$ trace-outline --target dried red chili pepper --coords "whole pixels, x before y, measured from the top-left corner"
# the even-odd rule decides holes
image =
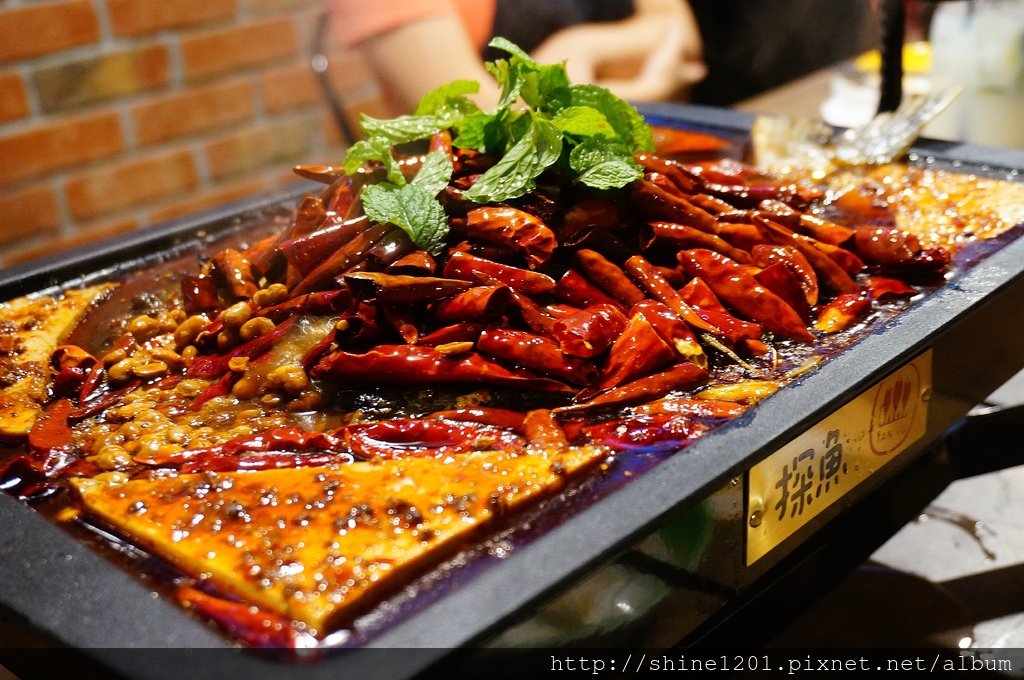
[[[48,478],[58,473],[72,461],[73,439],[73,434],[69,424],[69,419],[74,409],[72,402],[68,399],[60,399],[48,405],[36,421],[28,434],[29,457],[35,469]]]
[[[388,323],[407,344],[414,344],[419,340],[420,332],[414,314],[412,304],[390,304],[380,306],[382,312]]]
[[[626,317],[615,304],[596,304],[585,309],[572,312],[558,319],[553,326],[553,332],[561,352],[575,357],[592,358],[604,352],[622,332],[626,324]]]
[[[897,297],[912,296],[916,294],[917,290],[898,279],[879,276],[867,276],[864,280],[864,286],[865,290],[872,299],[880,300],[886,297]]]
[[[474,342],[486,326],[482,323],[471,323],[462,322],[442,327],[421,336],[417,343],[426,346],[436,346],[456,342]]]
[[[722,151],[730,146],[730,142],[714,135],[674,127],[656,126],[651,126],[654,144],[658,153],[668,155],[705,154]]]
[[[433,306],[431,311],[433,319],[437,322],[446,324],[463,321],[478,321],[496,318],[503,314],[513,299],[511,289],[505,286],[477,286],[448,299],[440,301]]]
[[[607,230],[619,228],[625,223],[624,207],[618,201],[604,198],[593,198],[579,201],[565,211],[562,217],[562,226],[559,232],[559,239],[564,244],[571,243],[571,238],[584,232],[600,231],[607,233]]]
[[[717,233],[715,217],[682,197],[672,194],[648,180],[640,180],[630,185],[630,202],[647,219],[668,221],[692,226],[709,233]]]
[[[850,239],[853,235],[853,230],[811,214],[798,211],[779,201],[769,200],[762,202],[758,207],[759,211],[769,213],[770,218],[791,229],[805,233],[819,241],[833,245],[841,245]]]
[[[819,190],[799,184],[726,184],[714,182],[705,182],[702,188],[705,192],[718,197],[738,207],[745,208],[755,207],[765,200],[776,200],[796,209],[805,210],[813,201],[821,199],[824,194]]]
[[[780,245],[787,245],[796,248],[808,261],[814,269],[819,278],[820,283],[841,294],[859,292],[859,287],[849,274],[831,258],[815,246],[816,241],[810,238],[794,232],[770,220],[755,216],[754,220],[756,224],[764,229],[771,239]]]
[[[678,252],[680,262],[692,276],[699,277],[706,282],[716,296],[745,316],[755,321],[774,333],[783,337],[806,342],[813,342],[815,338],[806,328],[798,313],[783,300],[760,284],[744,267],[718,253],[702,248]]]
[[[414,251],[416,247],[407,234],[401,230],[393,230],[366,251],[364,263],[371,269],[384,269],[404,256]]]
[[[298,279],[310,273],[330,255],[354,238],[358,233],[369,225],[369,219],[365,215],[343,221],[333,216],[317,231],[283,241],[276,247],[284,256],[292,271],[289,278]]]
[[[229,395],[234,384],[241,377],[241,373],[233,372],[229,371],[213,382],[201,390],[192,401],[188,408],[189,411],[197,411],[208,401],[215,398]]]
[[[651,372],[675,360],[678,356],[675,348],[656,332],[649,320],[639,313],[634,313],[629,319],[623,331],[613,344],[603,373],[603,377],[598,386],[600,390],[606,390]]]
[[[856,251],[872,264],[882,266],[885,270],[905,275],[940,274],[945,270],[950,260],[948,252],[941,248],[933,248],[923,249],[917,237],[891,226],[861,226],[856,229],[853,240]]]
[[[563,354],[557,343],[549,339],[518,330],[498,328],[489,328],[482,333],[475,343],[479,351],[498,359],[518,365],[531,370],[561,378],[573,383],[587,385],[596,381],[598,371],[594,364]]]
[[[523,431],[528,445],[541,448],[548,452],[559,451],[568,448],[569,444],[566,434],[550,410],[546,409],[536,409],[527,412],[523,419]]]
[[[663,303],[692,327],[717,335],[722,335],[722,331],[718,327],[701,317],[680,295],[657,269],[641,256],[635,256],[627,260],[625,266],[627,272],[655,299]]]
[[[558,244],[555,236],[551,229],[538,218],[522,210],[506,206],[489,206],[471,210],[467,213],[465,226],[467,234],[472,238],[495,244],[521,254],[531,268],[536,268],[546,263],[551,257]]]
[[[722,305],[713,292],[701,278],[695,277],[680,290],[680,294],[687,303],[691,305],[697,315],[721,329],[721,337],[727,345],[734,347],[745,345],[751,341],[756,341],[761,337],[763,330],[761,325],[736,318]]]
[[[746,405],[734,402],[678,396],[670,396],[634,407],[633,411],[638,414],[654,415],[661,414],[676,414],[685,415],[697,418],[722,419],[731,419],[743,413],[747,409]]]
[[[768,266],[756,273],[754,277],[758,282],[781,299],[802,317],[805,320],[810,312],[810,306],[807,302],[800,282],[788,267],[780,262]]]
[[[635,253],[635,248],[625,243],[621,238],[602,228],[585,228],[565,238],[562,245],[569,250],[582,248],[592,250],[600,253],[613,262],[623,262]]]
[[[355,382],[421,384],[468,382],[524,387],[562,393],[575,391],[563,383],[523,371],[510,369],[474,353],[447,355],[430,347],[404,345],[381,345],[365,353],[360,354],[343,351],[334,352],[320,361],[313,371],[313,377],[332,377],[345,379]]]
[[[186,370],[186,378],[207,378],[219,376],[228,371],[228,364],[231,359],[237,357],[244,357],[253,359],[266,353],[284,337],[295,323],[297,316],[293,315],[267,332],[233,349],[225,354],[215,355],[202,355],[196,356]]]
[[[102,367],[97,359],[81,348],[75,345],[63,345],[56,348],[49,359],[54,372],[51,384],[52,393],[56,396],[68,396],[72,394],[78,395],[86,388],[86,383],[95,368],[99,366],[100,370],[96,375],[102,375]],[[93,378],[93,390],[97,378]]]
[[[805,257],[795,247],[780,245],[757,245],[751,252],[753,263],[763,268],[767,268],[777,263],[785,265],[797,279],[802,290],[807,304],[812,306],[817,304],[819,293],[817,277],[812,267]]]
[[[696,194],[700,189],[700,182],[687,173],[676,163],[656,155],[641,153],[634,157],[646,171],[660,174],[667,178],[675,188],[677,193],[688,194]]]
[[[578,308],[584,308],[599,304],[605,304],[622,308],[620,303],[589,282],[586,278],[574,269],[568,269],[558,281],[554,293],[556,298]]]
[[[648,222],[642,238],[641,247],[645,250],[669,245],[677,249],[682,248],[704,248],[714,250],[721,253],[742,264],[750,263],[751,258],[747,252],[733,246],[728,242],[718,236],[690,226],[668,222]]]
[[[232,455],[202,453],[182,465],[180,469],[182,473],[253,471],[305,467],[319,467],[351,463],[356,459],[350,454],[324,453],[297,453],[273,451],[264,453]]]
[[[363,260],[368,250],[392,231],[397,228],[390,225],[376,224],[359,231],[353,238],[320,262],[317,266],[293,285],[289,284],[292,294],[297,295],[315,291],[328,286],[336,286],[335,277],[341,275]]]
[[[868,295],[861,293],[839,295],[820,310],[815,326],[817,330],[827,333],[834,333],[844,330],[860,320],[870,311],[871,299]]]
[[[646,300],[634,305],[630,314],[643,316],[651,325],[654,331],[682,357],[702,367],[707,367],[707,358],[693,330],[665,304],[655,300]]]
[[[659,414],[638,416],[626,419],[609,421],[585,427],[584,431],[589,438],[614,450],[620,451],[657,450],[680,449],[694,442],[709,429],[708,425],[681,414]]]
[[[299,295],[279,304],[259,310],[259,315],[269,318],[277,323],[281,323],[291,317],[306,314],[326,316],[333,315],[349,307],[352,302],[352,292],[347,289],[340,289]]]
[[[473,284],[461,280],[445,278],[399,275],[376,272],[361,271],[347,274],[343,277],[357,298],[372,298],[383,304],[422,302],[428,302],[450,297],[470,289]]]
[[[716,217],[716,221],[718,216],[735,209],[731,204],[716,197],[701,193],[691,195],[688,200]],[[719,230],[721,229],[721,225],[719,225]]]
[[[425,417],[430,418],[436,418],[460,422],[469,422],[522,432],[524,416],[521,412],[501,408],[482,406],[474,406],[435,412]]]
[[[346,426],[343,431],[346,442],[353,452],[364,458],[386,460],[413,457],[439,457],[476,450],[498,450],[522,448],[524,440],[514,433],[489,426],[472,423],[455,423],[442,420],[394,419],[369,423],[364,423]]]
[[[231,248],[226,248],[217,252],[212,259],[213,271],[223,282],[231,292],[233,300],[251,298],[259,289],[256,283],[251,264],[247,258],[240,252]]]
[[[565,303],[553,303],[545,306],[544,310],[548,315],[557,320],[567,317],[582,311],[581,308]]]
[[[584,402],[554,409],[555,413],[580,413],[602,408],[608,408],[640,403],[661,397],[674,390],[692,388],[707,381],[708,371],[691,363],[680,363],[664,371],[640,378],[624,385],[609,390]]]
[[[632,305],[644,299],[645,295],[627,276],[621,268],[596,251],[589,249],[579,249],[574,257],[584,277],[602,291],[624,305]]]
[[[552,292],[555,287],[555,280],[545,274],[487,260],[468,253],[454,252],[443,269],[443,275],[447,277],[477,283],[486,283],[497,282],[528,295],[542,295]]]
[[[554,326],[556,319],[543,308],[529,297],[510,288],[511,292],[512,306],[518,313],[523,322],[531,331],[547,337],[555,337]]]
[[[80,401],[77,409],[73,410],[69,416],[69,422],[77,422],[102,412],[121,401],[125,395],[133,391],[142,383],[142,379],[134,378],[115,389],[109,390],[94,398],[90,401]]]
[[[288,619],[264,611],[247,603],[234,601],[212,596],[190,587],[180,587],[176,594],[178,600],[185,606],[195,610],[224,628],[228,634],[254,647],[296,648],[300,636]]]
[[[215,282],[211,277],[187,275],[182,278],[181,283],[183,310],[190,315],[216,311],[222,307],[221,302],[217,294],[217,287]]]
[[[737,222],[726,221],[726,216],[721,214],[718,231],[718,236],[736,247],[749,252],[757,245],[767,243],[768,239],[753,223],[745,221]]]
[[[393,274],[418,275],[431,275],[436,271],[437,265],[433,257],[427,252],[423,250],[416,250],[390,263],[385,269],[386,273]]]
[[[342,437],[330,432],[307,431],[296,427],[271,428],[251,435],[239,436],[217,445],[167,453],[151,452],[140,454],[134,459],[139,463],[158,466],[172,466],[195,461],[188,469],[182,466],[182,471],[195,471],[214,468],[208,466],[219,466],[217,470],[226,470],[245,454],[277,452],[282,453],[298,453],[325,452],[333,454],[342,454],[350,452]]]

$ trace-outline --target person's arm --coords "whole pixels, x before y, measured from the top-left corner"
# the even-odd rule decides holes
[[[333,43],[345,48],[358,49],[371,65],[388,101],[396,113],[410,113],[424,94],[441,85],[456,79],[477,80],[482,86],[477,99],[480,106],[490,106],[498,101],[498,92],[493,80],[483,67],[480,56],[464,22],[467,18],[453,0],[377,0],[368,3],[364,0],[331,0],[331,34]],[[482,35],[490,26],[487,12],[481,10],[472,18],[480,25],[475,27]]]
[[[495,105],[499,98],[499,91],[493,78],[484,68],[479,54],[471,42],[458,16],[452,13],[417,20],[362,41],[361,46],[383,83],[389,88],[389,96],[403,111],[411,112],[423,95],[441,85],[456,79],[475,80],[480,83],[480,92],[475,98],[478,104],[485,108]]]
[[[699,29],[688,3],[684,0],[635,0],[636,11],[633,16],[621,21],[605,24],[585,24],[567,28],[550,37],[532,53],[541,62],[568,60],[569,75],[577,82],[592,82],[608,88],[623,98],[638,101],[650,101],[668,98],[684,87],[702,79],[707,71],[701,58],[702,44]]]

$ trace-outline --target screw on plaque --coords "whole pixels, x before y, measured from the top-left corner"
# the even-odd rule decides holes
[[[763,507],[760,500],[752,501],[750,505],[749,525],[753,528],[757,528],[762,524],[763,516]]]

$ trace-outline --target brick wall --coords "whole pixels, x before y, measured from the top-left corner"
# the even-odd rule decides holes
[[[324,0],[70,0],[35,2],[0,1],[0,267],[188,213],[294,181],[289,167],[300,162],[337,162],[342,145],[309,65],[315,24]],[[361,109],[375,115],[381,109],[376,85],[356,53],[331,53],[331,73],[344,95],[352,119]]]

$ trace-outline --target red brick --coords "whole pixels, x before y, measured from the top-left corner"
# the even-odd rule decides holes
[[[177,201],[150,212],[149,217],[150,221],[154,223],[172,219],[204,210],[258,193],[267,189],[267,183],[259,178],[248,178],[239,182],[227,185],[219,186],[213,190]]]
[[[200,78],[292,57],[298,53],[298,40],[294,24],[290,19],[282,18],[257,22],[181,39],[181,49],[186,77],[192,79]]]
[[[229,83],[212,85],[167,96],[136,106],[132,113],[138,141],[143,144],[150,144],[219,127],[251,118],[254,107],[254,87],[249,81],[234,81]]]
[[[294,122],[267,125],[226,136],[209,143],[206,147],[206,151],[212,176],[216,179],[220,179],[263,166],[283,164],[284,160],[296,160],[310,149],[310,125],[305,121]]]
[[[1,73],[0,78],[0,123],[23,118],[29,114],[29,104],[24,83],[20,75],[13,73]]]
[[[40,3],[29,6],[0,10],[0,62],[48,54],[72,47],[96,42],[100,35],[98,22],[90,0],[76,0],[69,2],[58,2]]]
[[[4,265],[11,265],[44,256],[69,250],[105,238],[131,231],[139,226],[138,221],[132,218],[122,218],[117,220],[103,221],[80,227],[75,234],[54,239],[48,239],[44,242],[16,250],[3,258]]]
[[[123,208],[140,205],[149,201],[182,193],[197,186],[198,178],[194,160],[191,153],[186,150],[155,156],[89,172],[68,180],[65,188],[67,201],[71,214],[78,220],[88,219]]]
[[[125,148],[117,115],[111,112],[93,116],[61,121],[0,138],[0,184],[35,176],[60,168],[68,168],[85,162],[113,155]]]
[[[304,62],[297,65],[288,66],[264,73],[261,79],[264,106],[266,111],[274,113],[284,110],[305,107],[323,101],[323,96],[310,65]]]
[[[35,185],[21,189],[0,193],[0,243],[9,243],[39,234],[53,232],[59,225],[59,217],[56,196],[50,183]]]
[[[62,63],[37,70],[34,77],[36,89],[39,94],[41,107],[44,112],[56,112],[114,97],[143,91],[166,85],[170,79],[170,62],[167,50],[163,45],[153,45],[139,50],[107,53],[93,58]]]
[[[236,13],[236,0],[107,0],[107,7],[110,15],[113,31],[117,36],[137,36],[166,29],[197,25],[231,17]]]

